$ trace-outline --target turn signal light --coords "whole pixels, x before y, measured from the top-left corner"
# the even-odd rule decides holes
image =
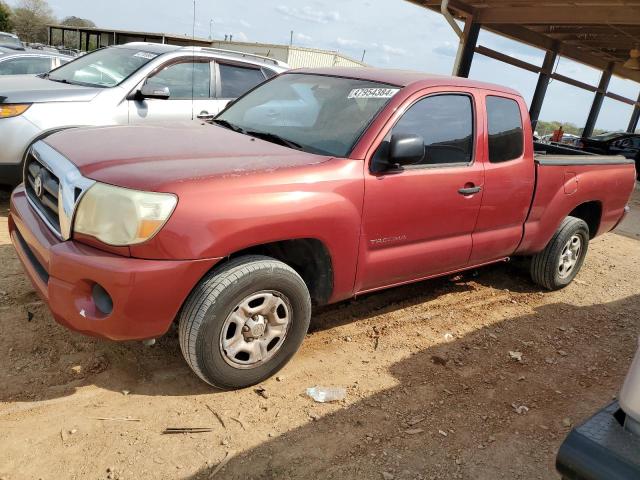
[[[30,104],[0,104],[0,118],[8,118],[18,116],[24,113],[30,106]]]

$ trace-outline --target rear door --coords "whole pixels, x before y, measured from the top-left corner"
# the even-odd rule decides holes
[[[391,136],[397,133],[421,135],[425,141],[425,155],[419,163],[400,170],[377,173],[365,172],[365,192],[356,291],[365,291],[414,280],[458,269],[468,264],[472,248],[472,234],[480,207],[484,182],[483,151],[480,140],[483,134],[483,123],[477,113],[478,107],[474,96],[465,91],[448,91],[418,94],[409,100],[409,106],[399,119],[389,127],[371,160],[379,155],[385,156]],[[478,189],[475,193],[467,194],[465,189]]]
[[[135,124],[151,122],[156,123],[189,120],[203,114],[216,110],[216,101],[213,97],[214,91],[214,83],[212,79],[212,69],[213,61],[209,58],[196,58],[186,57],[166,63],[149,75],[145,82],[154,86],[169,88],[170,95],[168,99],[156,99],[128,100],[129,108],[129,122]]]
[[[522,113],[526,108],[523,98],[515,96],[489,93],[484,97],[484,117],[487,123],[484,144],[486,160],[485,165],[484,193],[476,227],[473,234],[473,251],[470,263],[476,264],[510,256],[516,249],[522,238],[523,226],[531,204],[534,189],[535,171],[531,128]]]

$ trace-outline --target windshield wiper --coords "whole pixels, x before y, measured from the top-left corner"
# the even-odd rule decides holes
[[[283,145],[293,149],[302,150],[303,148],[300,144],[282,137],[276,134],[271,133],[267,132],[251,131],[244,132],[248,135],[256,137],[264,140],[269,141]]]
[[[75,83],[68,81],[70,80],[62,79],[52,78],[48,73],[47,75],[47,79],[55,82],[67,84],[75,84]],[[43,78],[45,78],[44,76]]]
[[[213,119],[212,122],[223,127],[239,133],[246,133],[242,128],[235,125],[225,120],[221,119]]]

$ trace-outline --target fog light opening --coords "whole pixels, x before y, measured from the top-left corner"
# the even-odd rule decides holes
[[[111,297],[105,289],[99,284],[95,283],[92,288],[92,297],[96,307],[102,314],[107,315],[111,314],[113,310],[113,301]]]

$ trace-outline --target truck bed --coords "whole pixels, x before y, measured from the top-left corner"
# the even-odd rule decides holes
[[[587,154],[555,154],[535,153],[534,158],[535,162],[540,165],[559,166],[606,165],[612,165],[635,164],[634,160],[626,158],[622,156],[611,156]]]
[[[522,241],[516,253],[523,255],[535,254],[545,247],[564,218],[572,214],[577,208],[590,210],[594,219],[589,225],[591,238],[612,230],[623,217],[628,200],[635,184],[634,161],[621,156],[608,156],[585,153],[575,149],[563,149],[561,154],[554,145],[552,152],[543,151],[545,144],[534,143],[535,152],[534,157],[536,185],[532,203],[525,223]]]

